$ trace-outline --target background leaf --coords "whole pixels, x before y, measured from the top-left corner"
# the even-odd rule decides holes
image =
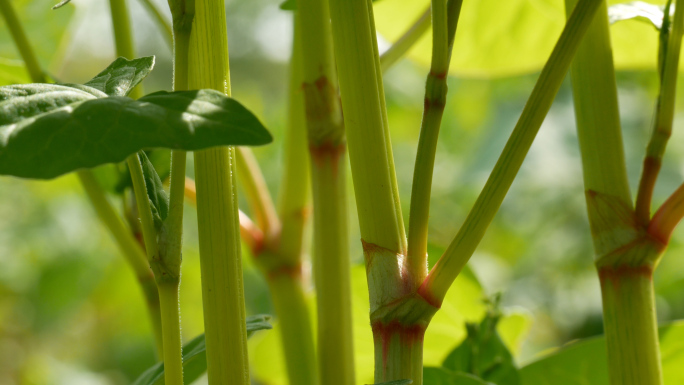
[[[435,385],[492,385],[476,377],[469,374],[453,372],[443,368],[433,367],[424,367],[423,380],[424,384]]]
[[[413,383],[413,381],[408,379],[404,379],[406,380],[397,380],[386,382],[374,384],[377,385],[409,385]]]
[[[183,375],[185,384],[190,384],[202,375],[206,370],[206,353],[205,336],[202,334],[187,343],[183,348]],[[158,363],[142,374],[132,385],[164,385],[164,367],[163,363]],[[249,339],[256,331],[271,329],[272,327],[268,321],[271,316],[263,315],[247,316],[247,333]]]
[[[84,85],[86,85],[97,89],[110,96],[127,96],[153,69],[155,62],[155,56],[149,56],[131,60],[121,57],[118,58],[105,69]]]
[[[501,315],[498,309],[498,297],[480,323],[470,323],[466,325],[467,337],[460,345],[449,354],[442,364],[443,368],[456,372],[468,373],[484,380],[493,382],[499,385],[520,385],[519,375],[511,354],[499,335],[497,329],[497,325]]]
[[[69,26],[74,17],[76,7],[64,7],[58,13],[50,10],[56,0],[13,0],[12,3],[43,69],[48,72],[56,72],[62,64],[62,60],[69,37]],[[0,17],[0,54],[3,60],[15,60],[21,62],[23,67],[23,62],[14,42],[5,23],[4,18]],[[0,75],[0,86],[18,83],[26,83],[30,81],[28,76],[21,81],[9,81]]]
[[[171,92],[162,91],[145,96],[136,101],[125,97],[111,97],[78,102],[55,108],[59,104],[85,97],[85,92],[80,93],[73,91],[64,97],[45,102],[50,112],[23,119],[27,114],[16,109],[9,100],[6,107],[11,114],[1,114],[4,126],[0,126],[0,174],[41,179],[49,179],[78,169],[98,166],[102,164],[122,161],[129,155],[142,149],[159,147],[192,151],[220,145],[261,145],[271,141],[272,137],[255,116],[236,101],[217,91],[210,90]]]
[[[520,369],[520,373],[523,385],[609,385],[605,341],[603,337],[577,341],[543,356],[535,362],[531,363]],[[659,328],[660,345],[664,380],[664,384],[684,384],[684,367],[682,363],[684,359],[684,321],[680,321]]]
[[[564,2],[560,0],[482,0],[464,2],[455,39],[450,73],[457,76],[472,77],[508,76],[537,71],[544,65],[561,32],[566,20]],[[611,29],[615,63],[618,69],[642,70],[656,68],[658,35],[651,25],[635,20],[629,20],[614,25]],[[386,42],[395,42],[401,35],[429,5],[429,1],[399,0],[383,0],[375,4],[376,27]],[[430,63],[431,44],[430,33],[426,33],[409,53],[410,60],[428,68]],[[648,0],[649,4],[663,5],[665,0]],[[611,0],[608,4],[616,4],[622,1]]]

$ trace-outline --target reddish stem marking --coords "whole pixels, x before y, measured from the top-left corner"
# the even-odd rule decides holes
[[[288,276],[291,278],[296,280],[301,278],[302,274],[302,268],[300,263],[296,265],[283,265],[270,270],[267,274],[269,280],[273,280],[282,276]]]
[[[340,164],[340,159],[342,159],[346,149],[346,143],[344,142],[335,144],[328,142],[318,145],[310,145],[309,150],[313,161],[318,168],[323,168],[327,160],[331,162],[334,177],[337,177]]]
[[[383,369],[387,366],[387,362],[391,340],[395,336],[399,338],[400,345],[411,346],[417,342],[422,342],[424,338],[425,328],[419,325],[403,325],[397,321],[392,321],[388,323],[382,323],[380,320],[372,323],[372,329],[375,341],[379,339],[382,343],[383,353],[382,351]]]
[[[626,279],[640,278],[645,278],[652,281],[653,270],[651,266],[646,265],[636,266],[621,265],[619,266],[604,266],[598,269],[599,278],[602,284],[606,284],[610,282],[616,292],[619,291],[621,282]]]
[[[442,299],[436,297],[430,290],[428,284],[428,280],[429,276],[428,274],[428,278],[426,278],[418,289],[417,294],[421,296],[427,303],[436,309],[441,309]]]

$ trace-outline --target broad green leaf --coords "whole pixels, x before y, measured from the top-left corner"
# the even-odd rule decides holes
[[[501,316],[498,308],[498,299],[480,323],[470,323],[466,324],[467,332],[467,337],[461,344],[448,355],[442,365],[446,369],[456,372],[462,372],[472,374],[487,381],[502,385],[520,385],[520,379],[511,354],[497,332],[497,325]]]
[[[423,380],[424,384],[428,385],[492,385],[470,374],[453,372],[443,368],[433,367],[425,367],[423,374]]]
[[[139,151],[137,155],[141,162],[146,189],[156,229],[159,231],[161,228],[168,215],[169,207],[169,199],[168,195],[164,189],[162,182],[153,165],[147,156],[144,151]]]
[[[152,93],[137,100],[117,96],[95,99],[93,94],[70,87],[47,85],[33,85],[22,87],[0,87],[0,174],[39,179],[49,179],[78,169],[95,167],[103,164],[120,162],[129,155],[146,148],[166,148],[193,151],[220,145],[259,145],[269,143],[273,138],[255,116],[238,102],[217,91],[209,90]],[[51,89],[48,97],[40,92],[41,88]]]
[[[598,337],[574,342],[566,346],[546,354],[537,360],[519,369],[523,385],[609,385],[605,341],[603,337]],[[684,384],[684,333],[684,321],[678,321],[659,328],[660,346],[664,380],[664,384]]]
[[[205,336],[202,334],[192,340],[183,347],[183,375],[185,384],[190,384],[202,375],[206,370],[206,353]],[[142,374],[132,385],[164,385],[164,367],[163,363],[157,363]],[[261,315],[247,317],[247,332],[249,338],[257,331],[269,329],[273,328],[268,321],[271,316]]]
[[[616,4],[610,7],[608,11],[609,19],[611,24],[621,21],[633,19],[647,22],[653,25],[656,29],[660,29],[662,25],[664,16],[664,9],[662,6],[646,3],[642,1],[635,1],[630,3]]]
[[[413,381],[409,379],[406,379],[402,380],[397,380],[386,382],[374,384],[377,385],[409,385],[413,383]]]
[[[457,76],[477,77],[508,76],[540,70],[547,60],[561,32],[566,20],[563,0],[480,0],[464,2],[455,39],[450,73]],[[652,26],[632,19],[613,25],[611,29],[612,41],[616,67],[620,70],[651,70],[656,69],[658,36]],[[388,43],[395,42],[429,5],[429,1],[403,0],[382,0],[374,5],[377,31]],[[428,69],[431,56],[431,33],[426,33],[409,53],[409,58]],[[666,0],[649,0],[645,3],[663,5]],[[612,0],[610,4],[625,2]]]
[[[85,85],[99,90],[110,96],[127,96],[132,90],[137,85],[150,73],[154,66],[155,62],[155,56],[150,56],[129,60],[120,56],[104,70],[89,81]]]

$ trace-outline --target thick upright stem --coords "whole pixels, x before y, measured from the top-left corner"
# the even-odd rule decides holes
[[[609,374],[612,385],[658,385],[663,383],[660,356],[652,274],[652,265],[635,266],[625,266],[610,268],[606,267],[599,269],[603,302],[605,333],[608,349]]]
[[[312,149],[312,172],[314,211],[314,273],[317,295],[318,333],[318,350],[321,384],[355,384],[351,304],[350,259],[348,250],[346,188],[346,167],[344,145],[334,148],[326,148]]]
[[[596,255],[596,263],[601,283],[603,297],[604,327],[607,343],[610,382],[615,385],[658,385],[662,382],[652,279],[652,271],[665,245],[647,231],[648,218],[639,218],[633,209],[626,173],[619,118],[615,77],[610,41],[606,2],[602,3],[574,59],[571,73],[588,211]],[[565,0],[568,13],[575,6],[576,0]]]
[[[350,261],[348,249],[348,235],[346,193],[345,133],[337,93],[337,79],[334,68],[330,14],[327,2],[318,0],[300,0],[298,22],[300,30],[302,75],[307,126],[310,150],[314,209],[314,274],[317,292],[318,348],[320,384],[352,385],[355,380],[354,369],[350,276]]]
[[[364,242],[386,249],[395,254],[395,268],[398,268],[396,254],[405,254],[406,242],[398,196],[389,132],[386,128],[384,94],[375,39],[371,0],[330,0],[333,37],[345,123],[361,233]]]
[[[269,277],[268,282],[275,309],[279,322],[283,347],[283,354],[285,358],[290,385],[315,385],[319,383],[316,368],[316,355],[310,316],[303,285],[299,274],[292,272],[292,274],[278,274]]]
[[[413,385],[423,385],[423,342],[425,329],[417,325],[405,326],[395,322],[387,324],[376,323],[372,325],[374,340],[375,360],[375,383],[404,379],[413,379]]]
[[[238,207],[236,189],[234,148],[221,147],[195,152],[195,170],[197,194],[198,220],[205,331],[206,336],[208,377],[210,385],[249,385],[249,378],[244,291],[242,273]],[[229,94],[230,90],[226,17],[223,0],[197,0],[195,4],[195,15],[190,44],[189,77],[189,88],[211,88]]]

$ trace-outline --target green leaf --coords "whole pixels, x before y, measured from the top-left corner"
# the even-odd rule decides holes
[[[403,379],[405,380],[397,380],[386,382],[374,384],[377,385],[409,385],[413,383],[413,380],[407,379]]]
[[[466,323],[467,337],[463,342],[447,356],[443,363],[443,367],[454,372],[462,372],[472,374],[487,381],[491,381],[499,385],[520,385],[520,379],[513,358],[498,333],[497,327],[501,314],[498,309],[498,297],[480,324]]]
[[[148,197],[156,229],[158,232],[161,228],[168,215],[169,207],[169,199],[168,195],[164,189],[162,182],[153,165],[143,150],[137,154],[141,162]]]
[[[609,385],[605,340],[602,336],[573,342],[566,346],[546,354],[537,360],[519,369],[523,385]],[[679,321],[659,328],[660,349],[663,368],[664,384],[684,384],[684,378],[684,328],[684,321]]]
[[[621,21],[633,19],[647,22],[654,26],[658,31],[662,26],[664,15],[664,7],[639,1],[636,1],[628,3],[611,5],[608,10],[609,20],[611,24]]]
[[[185,384],[190,384],[202,375],[206,370],[206,353],[205,336],[202,334],[192,340],[183,347],[183,375]],[[157,363],[142,374],[132,385],[164,385],[164,367],[163,363]],[[272,327],[269,322],[270,316],[264,315],[247,316],[247,332],[249,338],[257,331],[271,329]]]
[[[121,57],[118,58],[105,69],[84,85],[100,90],[110,96],[127,96],[153,69],[155,62],[155,56],[149,56],[131,60]]]
[[[559,385],[568,385],[580,383],[588,385],[609,385],[607,366],[605,340],[602,336],[574,342],[548,354],[536,361],[524,367],[520,371],[525,385],[544,385],[548,384]],[[681,364],[684,359],[684,322],[679,321],[659,328],[664,380],[664,384],[677,384],[684,383],[684,369]]]
[[[423,374],[423,383],[427,385],[492,385],[470,374],[453,372],[447,369],[435,367],[425,367]]]
[[[72,171],[122,161],[129,155],[146,148],[166,148],[193,151],[220,145],[262,145],[270,142],[272,137],[255,116],[238,102],[217,91],[209,90],[152,93],[137,100],[116,96],[96,99],[93,95],[99,90],[81,85],[93,93],[67,86],[35,85],[0,87],[0,174],[39,179],[50,179]]]
[[[454,43],[450,74],[462,77],[479,77],[508,76],[539,71],[547,60],[566,22],[564,2],[559,0],[480,0],[476,1],[464,1]],[[629,20],[612,25],[610,30],[616,68],[620,70],[652,70],[656,68],[658,40],[652,26],[639,21]],[[401,0],[384,0],[373,4],[377,30],[385,42],[394,43],[429,5],[431,1]],[[431,34],[427,32],[407,54],[413,62],[429,68],[431,55]],[[663,5],[665,0],[646,0],[645,3]],[[609,6],[622,1],[609,0]]]

